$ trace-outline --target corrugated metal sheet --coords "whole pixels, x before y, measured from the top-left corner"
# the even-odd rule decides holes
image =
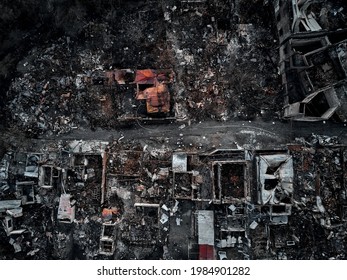
[[[147,102],[146,101],[147,107],[147,112],[150,113],[155,113],[159,112],[168,113],[170,110],[170,94],[169,94],[167,86],[164,84],[158,84],[157,86],[145,89],[144,92]]]
[[[69,194],[62,194],[60,198],[60,201],[58,211],[58,217],[57,215],[58,220],[65,222],[73,222],[73,221],[75,217],[75,207],[71,205],[71,195]]]
[[[201,245],[214,245],[214,216],[213,211],[205,210],[196,211],[198,212],[198,244]]]
[[[156,74],[153,70],[149,69],[146,69],[142,70],[137,70],[136,72],[135,83],[140,84],[154,84],[155,82]]]

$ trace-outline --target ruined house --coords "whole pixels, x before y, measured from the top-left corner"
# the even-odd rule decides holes
[[[343,8],[332,14],[322,2],[314,1],[300,1],[296,0],[286,1],[273,1],[278,34],[280,42],[280,61],[279,68],[285,95],[284,118],[302,121],[317,121],[331,119],[342,121],[346,121],[346,67],[345,62],[347,31],[346,26],[337,26],[334,17],[339,16],[343,13]],[[327,4],[332,8],[334,3]]]
[[[262,208],[267,210],[269,212],[271,223],[276,224],[288,223],[288,217],[291,213],[293,190],[293,161],[291,156],[287,154],[282,154],[264,155],[258,155],[256,158],[257,178],[258,192],[258,204],[262,205]]]

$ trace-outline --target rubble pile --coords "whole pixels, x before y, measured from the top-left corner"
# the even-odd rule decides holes
[[[189,149],[176,151],[170,145],[148,141],[144,143],[132,139],[109,142],[91,141],[71,141],[49,142],[36,146],[34,152],[26,153],[15,151],[5,154],[2,160],[0,211],[3,225],[2,236],[11,246],[5,255],[21,259],[82,259],[127,258],[143,259],[154,258],[184,258],[291,259],[328,258],[345,259],[344,249],[346,210],[345,202],[346,158],[346,147],[340,144],[338,138],[312,134],[310,138],[298,138],[296,142],[287,145],[288,149],[260,150],[233,149],[193,152]],[[206,216],[213,224],[200,219]],[[192,226],[195,222],[199,230]],[[200,227],[206,236],[201,235]]]
[[[71,143],[53,142],[40,145],[36,153],[27,153],[17,150],[5,155],[7,169],[2,179],[3,185],[1,192],[1,215],[4,219],[4,234],[7,235],[15,249],[13,258],[26,259],[64,259],[68,258],[91,259],[98,255],[101,230],[100,203],[102,190],[99,182],[102,178],[102,162],[100,154],[100,141],[95,145],[91,142],[81,146],[81,141]],[[33,161],[34,157],[38,162]]]
[[[273,111],[277,114],[280,104],[277,98],[280,86],[277,77],[276,63],[278,54],[275,50],[276,40],[270,27],[266,27],[261,18],[248,22],[242,8],[229,1],[223,5],[216,1],[195,6],[167,4],[162,10],[158,7],[136,7],[128,14],[122,13],[118,22],[91,22],[83,26],[80,32],[83,40],[68,36],[64,36],[55,41],[31,49],[28,53],[17,65],[17,75],[13,80],[7,93],[7,103],[6,110],[9,116],[9,125],[34,136],[64,134],[78,128],[89,127],[116,128],[121,125],[122,116],[137,115],[141,108],[133,103],[127,108],[127,102],[135,97],[131,84],[134,79],[124,85],[120,80],[112,81],[112,69],[146,69],[150,67],[154,69],[173,69],[177,74],[177,79],[172,88],[172,98],[170,102],[174,104],[176,117],[181,120],[198,120],[208,119],[227,120],[233,118],[252,119]],[[264,7],[270,14],[270,5]],[[232,18],[233,13],[241,16]],[[130,106],[138,108],[134,111]]]
[[[276,40],[270,27],[263,24],[264,18],[253,19],[247,18],[241,4],[248,5],[248,1],[228,1],[221,3],[217,1],[203,2],[197,5],[168,6],[165,12],[168,27],[167,36],[173,48],[179,87],[176,102],[183,102],[182,107],[186,106],[189,113],[186,117],[193,120],[215,119],[224,121],[235,118],[252,119],[259,117],[268,109],[275,113],[279,108],[275,97],[279,91],[279,82],[277,78],[277,68],[276,63],[278,55],[274,50],[276,46]]]
[[[345,231],[345,219],[344,215],[345,201],[345,183],[346,173],[345,168],[346,164],[345,159],[346,148],[338,143],[336,138],[324,137],[313,134],[309,142],[300,139],[298,144],[293,144],[290,148],[296,167],[296,182],[294,196],[295,207],[293,209],[294,218],[291,225],[296,231],[297,237],[312,246],[311,250],[303,252],[298,253],[305,258],[311,257],[317,259],[345,259],[344,249]],[[308,225],[308,231],[300,232],[301,224],[305,229]],[[306,226],[301,222],[297,221],[301,219],[305,220]]]
[[[22,129],[33,135],[39,135],[46,134],[48,135],[66,133],[76,128],[81,125],[92,125],[99,118],[103,117],[100,100],[105,93],[96,91],[95,89],[87,90],[95,70],[111,63],[101,61],[103,56],[107,60],[102,50],[96,51],[92,51],[81,47],[74,50],[70,46],[71,42],[67,42],[61,39],[50,46],[32,50],[27,58],[20,62],[18,66],[18,70],[23,76],[17,78],[13,81],[9,90],[7,98],[11,101],[8,108],[12,113],[12,120],[19,129]]]
[[[346,108],[347,100],[347,50],[346,5],[343,1],[183,0],[135,1],[109,1],[103,6],[92,1],[76,1],[62,9],[55,0],[49,0],[44,9],[55,10],[53,35],[20,49],[15,59],[16,71],[7,75],[6,97],[0,101],[4,108],[4,122],[0,136],[0,259],[248,259],[346,259],[347,189]],[[0,51],[0,75],[10,58],[2,59],[2,53],[8,46],[12,31]],[[18,5],[0,4],[9,11]],[[9,16],[21,16],[13,12]]]

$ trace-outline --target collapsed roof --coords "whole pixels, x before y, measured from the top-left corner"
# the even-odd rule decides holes
[[[284,199],[291,198],[293,193],[293,161],[291,155],[281,154],[276,154],[274,155],[260,155],[257,159],[257,167],[259,187],[260,187],[259,194],[259,203],[263,205],[268,204],[277,204],[286,201],[288,203],[292,202]]]

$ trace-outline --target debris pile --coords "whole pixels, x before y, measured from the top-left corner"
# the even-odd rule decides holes
[[[19,59],[3,100],[6,126],[0,140],[0,259],[326,259],[346,259],[347,189],[347,151],[343,131],[337,136],[327,136],[316,133],[303,137],[308,127],[313,131],[325,131],[305,122],[299,129],[294,121],[322,121],[327,128],[334,127],[327,119],[346,123],[347,27],[345,17],[347,6],[343,1],[333,1],[193,0],[162,0],[158,6],[152,1],[118,1],[116,8],[111,0],[102,7],[94,3],[96,12],[101,18],[93,18],[89,2],[66,11],[68,15],[54,18],[62,30],[54,39],[28,47],[28,51]],[[59,24],[65,17],[66,25]],[[293,140],[293,133],[300,136]],[[287,124],[290,119],[290,134]]]
[[[155,142],[144,144],[134,140],[109,142],[91,141],[63,141],[58,144],[53,141],[22,155],[26,162],[14,161],[21,155],[16,150],[2,158],[2,184],[0,206],[3,228],[2,234],[12,247],[12,254],[18,258],[75,258],[82,259],[123,258],[194,258],[199,259],[307,258],[345,258],[343,246],[346,211],[345,201],[346,159],[346,148],[338,142],[338,138],[318,135],[313,135],[307,139],[299,138],[285,150],[266,150],[222,149],[206,152],[175,151],[168,145],[157,146]],[[213,218],[213,226],[210,234],[213,242],[207,242],[193,226],[195,218],[203,213],[199,211],[208,211]],[[50,252],[42,250],[46,246],[53,248]],[[10,180],[16,174],[21,180]],[[200,224],[204,228],[211,225]],[[123,244],[118,250],[117,244]]]
[[[84,43],[73,37],[64,36],[55,41],[32,49],[28,53],[17,65],[17,76],[13,79],[7,92],[6,110],[9,116],[8,123],[13,127],[26,131],[30,136],[66,134],[77,128],[115,128],[138,119],[157,119],[162,116],[166,120],[184,120],[197,121],[209,119],[226,120],[235,118],[252,119],[265,116],[267,112],[274,112],[273,117],[277,118],[281,103],[276,97],[280,87],[277,77],[277,62],[276,40],[271,29],[264,24],[266,16],[251,22],[242,12],[243,8],[228,1],[222,5],[217,0],[210,3],[202,2],[198,5],[182,3],[178,6],[169,3],[162,9],[153,7],[149,10],[137,7],[128,14],[122,14],[117,22],[118,30],[109,23],[88,22],[80,31],[84,38]],[[271,8],[268,4],[264,9],[270,14]],[[173,69],[165,72],[155,69]],[[237,13],[241,18],[231,16]],[[165,17],[160,17],[160,13],[164,13]],[[169,80],[162,79],[166,75]],[[148,21],[148,26],[142,24]]]

